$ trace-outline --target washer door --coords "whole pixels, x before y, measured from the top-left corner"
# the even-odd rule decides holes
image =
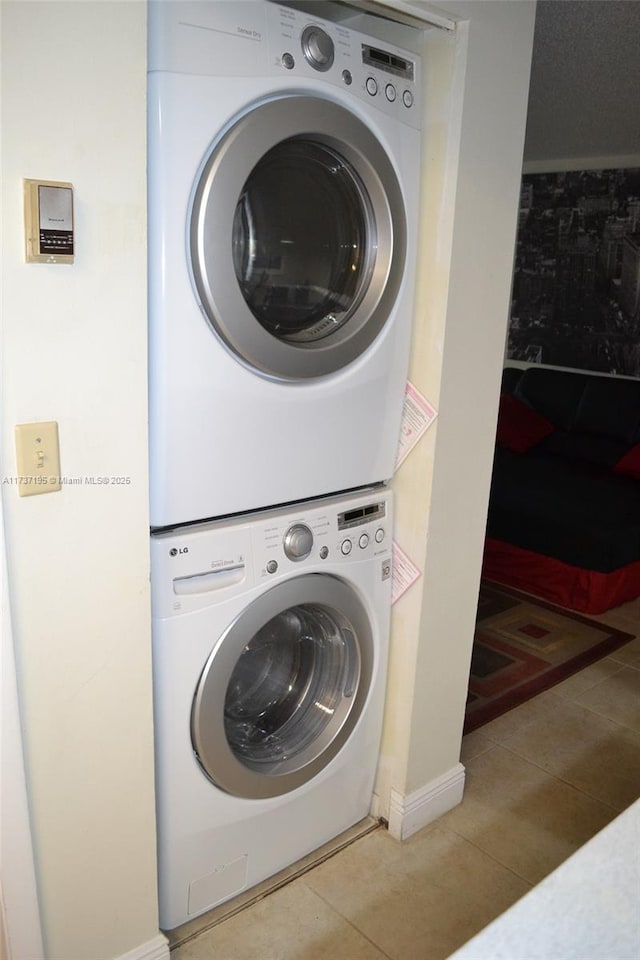
[[[230,626],[210,654],[197,686],[192,707],[191,729],[194,751],[205,773],[216,785],[231,794],[246,798],[274,797],[289,792],[310,780],[331,761],[348,739],[362,712],[370,687],[373,665],[373,637],[367,612],[352,589],[343,580],[327,575],[307,574],[278,585],[251,603]]]
[[[334,102],[308,96],[288,95],[257,104],[243,116],[214,145],[196,187],[190,221],[190,247],[193,278],[203,310],[213,328],[242,361],[263,374],[290,381],[331,374],[360,356],[382,329],[394,304],[402,278],[406,252],[406,220],[401,190],[391,162],[376,136],[355,116]]]

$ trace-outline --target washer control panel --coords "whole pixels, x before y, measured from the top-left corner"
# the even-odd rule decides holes
[[[281,508],[254,514],[190,525],[153,533],[151,539],[152,571],[152,606],[155,617],[175,616],[202,608],[281,577],[304,572],[326,572],[337,576],[351,564],[376,563],[383,581],[391,576],[392,531],[391,524],[392,494],[383,487],[355,494],[351,497],[329,497],[325,500]]]
[[[291,569],[292,564],[332,562],[355,562],[389,554],[391,549],[391,533],[389,529],[389,494],[383,491],[377,497],[375,492],[368,498],[359,498],[346,509],[336,509],[329,500],[326,507],[316,507],[305,512],[303,507],[299,517],[292,520],[291,515],[281,518],[277,515],[255,531],[254,548],[255,569],[260,580]]]

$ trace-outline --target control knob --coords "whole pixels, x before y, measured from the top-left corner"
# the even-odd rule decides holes
[[[309,527],[302,523],[292,525],[287,531],[285,535],[283,544],[285,553],[288,558],[293,561],[298,561],[304,559],[310,554],[313,544],[313,534]]]
[[[314,69],[324,72],[330,68],[334,60],[334,45],[330,36],[318,26],[310,25],[304,29],[301,38],[301,43],[304,56],[307,61]]]

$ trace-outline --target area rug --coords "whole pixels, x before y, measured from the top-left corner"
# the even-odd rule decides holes
[[[479,727],[539,693],[557,684],[579,670],[609,654],[633,638],[632,635],[510,589],[483,582],[480,590],[465,721],[465,734]]]

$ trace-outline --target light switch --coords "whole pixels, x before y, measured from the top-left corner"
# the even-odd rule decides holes
[[[21,497],[42,494],[61,490],[58,433],[58,425],[56,421],[17,424],[15,429],[18,477],[17,478],[18,492]]]
[[[74,229],[73,188],[71,182],[43,181],[24,179],[25,254],[26,262],[63,263],[74,263]]]

